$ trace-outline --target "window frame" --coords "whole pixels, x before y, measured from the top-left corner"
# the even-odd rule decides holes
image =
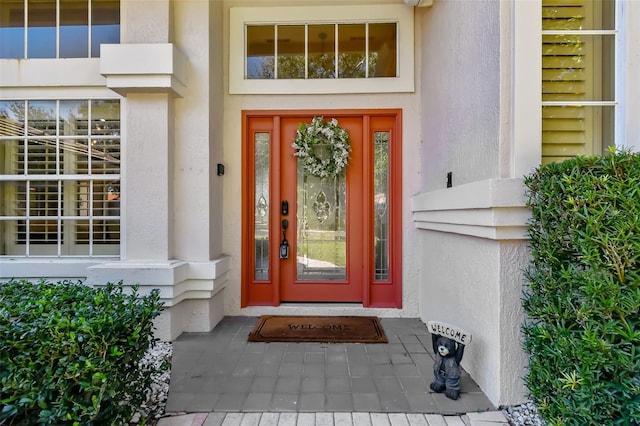
[[[368,5],[366,6],[321,6],[299,7],[230,7],[229,44],[229,52],[242,52],[242,55],[229,53],[229,94],[314,94],[414,92],[414,26],[413,9],[404,5]],[[385,22],[395,22],[397,26],[397,76],[377,78],[297,79],[268,80],[264,79],[245,79],[245,71],[246,45],[245,41],[246,25],[254,25],[335,24],[365,23]]]
[[[541,112],[544,107],[612,107],[614,116],[613,123],[613,136],[614,140],[609,142],[617,147],[626,147],[625,121],[623,113],[624,108],[626,80],[624,54],[624,24],[628,24],[625,18],[624,9],[624,0],[616,0],[614,6],[614,17],[615,23],[613,29],[591,29],[569,30],[545,30],[541,28],[541,37],[559,35],[568,36],[572,35],[602,37],[609,36],[613,37],[614,55],[613,66],[614,84],[613,99],[609,100],[553,101],[540,100]],[[585,147],[589,151],[585,154],[597,155],[604,154],[604,141],[598,141],[591,139]],[[543,160],[551,161],[555,158],[561,160],[567,157],[541,156]],[[543,1],[539,0],[539,7],[542,11]]]
[[[29,51],[30,47],[29,38],[30,27],[29,22],[29,0],[23,0],[23,22],[21,27],[23,31],[22,40],[22,57],[0,57],[0,59],[60,59],[83,58],[96,58],[100,57],[100,45],[94,46],[94,32],[97,26],[94,22],[94,15],[93,8],[96,0],[87,0],[87,21],[86,26],[87,30],[86,49],[85,55],[67,55],[61,56],[61,28],[65,28],[67,25],[61,25],[61,0],[53,0],[55,3],[55,15],[53,18],[55,22],[54,32],[55,34],[55,50],[53,55],[37,56],[30,56]],[[109,41],[118,45],[121,41],[121,33],[122,21],[121,16],[122,0],[113,0],[118,2],[118,11],[119,21],[117,25],[118,29],[118,41]],[[94,48],[98,50],[93,52]]]
[[[11,215],[9,210],[0,212],[0,218],[10,226],[15,226],[15,233],[7,233],[1,237],[11,239],[4,242],[7,248],[24,246],[24,253],[0,253],[0,259],[5,258],[118,258],[122,250],[122,208],[120,198],[122,179],[122,114],[123,104],[121,99],[116,97],[86,97],[35,99],[21,97],[2,101],[23,102],[25,114],[23,119],[27,120],[28,103],[43,101],[54,103],[56,116],[52,120],[57,123],[55,133],[45,137],[53,143],[55,158],[55,168],[44,173],[30,173],[25,164],[22,170],[7,169],[8,163],[3,165],[3,174],[0,174],[0,183],[7,185],[24,186],[28,192],[32,183],[58,186],[55,214],[37,215],[30,206],[31,197],[25,197],[25,215],[18,215],[17,206]],[[117,140],[119,148],[119,157],[120,166],[117,173],[99,172],[106,170],[101,167],[97,171],[92,171],[93,163],[87,156],[87,173],[81,173],[76,169],[70,171],[62,169],[66,154],[64,150],[65,141],[86,140],[88,147],[94,143],[105,142]],[[65,135],[60,133],[59,123],[62,119],[60,103],[67,101],[79,101],[87,104],[87,134]],[[114,133],[91,132],[91,123],[97,120],[104,121],[104,117],[95,116],[93,102],[118,102],[118,117],[119,129]],[[35,220],[55,221],[56,241],[43,244],[30,238],[31,224]],[[11,141],[17,142],[16,148],[28,149],[29,144],[42,138],[28,132],[21,134],[0,136],[0,142]],[[108,222],[117,222],[117,229],[118,238],[109,243],[102,243],[93,239],[96,233],[109,232],[102,228],[108,226]],[[104,201],[95,205],[95,197],[102,192],[95,192],[95,185],[109,189]],[[110,208],[110,202],[116,199],[119,205],[117,215],[104,214]],[[87,221],[87,240],[82,240],[79,236],[82,231],[77,226]],[[24,241],[19,241],[19,221],[24,221],[25,233]],[[86,196],[85,207],[80,207],[81,201],[77,196],[82,193]],[[56,246],[55,254],[48,247]],[[26,150],[16,155],[28,155]],[[116,198],[112,198],[111,188],[113,188]],[[78,252],[75,247],[86,247]],[[82,184],[86,186],[85,192],[81,190]],[[95,214],[102,210],[103,214]]]

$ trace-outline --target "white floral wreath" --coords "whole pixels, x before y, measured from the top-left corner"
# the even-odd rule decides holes
[[[292,146],[296,151],[293,156],[299,157],[303,168],[306,173],[310,175],[322,178],[329,177],[336,177],[348,164],[351,149],[349,137],[346,130],[338,126],[338,122],[335,118],[328,122],[324,122],[323,117],[315,116],[310,124],[304,123],[299,124]],[[327,147],[330,154],[325,158],[321,158],[316,150],[318,145]]]

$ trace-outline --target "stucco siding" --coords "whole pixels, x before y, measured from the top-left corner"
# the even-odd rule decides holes
[[[224,202],[223,209],[223,249],[232,257],[228,283],[225,289],[224,301],[225,315],[254,315],[277,312],[268,307],[252,307],[241,310],[241,214],[241,146],[242,136],[241,131],[243,110],[303,110],[401,108],[403,120],[402,127],[403,158],[402,163],[403,235],[403,309],[365,310],[368,314],[381,316],[414,317],[418,316],[418,283],[414,265],[421,261],[415,249],[417,234],[411,223],[410,197],[419,191],[420,185],[420,135],[420,124],[419,97],[416,93],[303,95],[232,95],[228,93],[228,75],[230,50],[225,43],[224,60],[224,82],[223,161],[227,169],[223,181]],[[279,307],[277,313],[304,313],[305,309],[328,314],[351,313],[363,313],[362,308],[357,305],[344,307]],[[224,3],[224,34],[229,34],[229,7],[265,5],[261,2],[229,1]],[[290,1],[269,3],[271,5],[292,5]],[[416,62],[415,72],[419,74],[420,64]],[[374,3],[386,4],[393,3],[388,1],[379,1]],[[362,4],[367,2],[355,1],[347,4]],[[343,6],[346,2],[334,2]]]
[[[521,270],[526,258],[526,245],[521,242],[505,242],[438,232],[425,231],[420,233],[423,260],[420,266],[420,301],[421,319],[426,322],[431,320],[442,321],[461,327],[472,334],[472,341],[465,350],[463,366],[480,386],[495,405],[523,402],[525,393],[522,378],[524,374],[524,356],[521,350],[520,327],[522,316],[520,301],[522,278],[516,271]],[[501,268],[502,264],[510,264],[511,268]]]
[[[498,176],[499,151],[500,65],[500,1],[447,1],[435,2],[431,8],[420,9],[417,14],[418,36],[421,44],[421,83],[422,117],[421,121],[423,150],[421,179],[424,191],[445,187],[447,173],[451,171],[454,185]]]

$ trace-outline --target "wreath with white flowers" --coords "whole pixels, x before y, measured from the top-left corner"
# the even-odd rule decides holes
[[[347,131],[339,126],[335,118],[328,122],[324,121],[323,117],[315,116],[310,124],[300,122],[292,146],[296,151],[293,156],[298,157],[305,172],[310,175],[322,178],[329,177],[336,177],[348,164],[351,149],[349,137]],[[323,148],[327,151],[327,155],[322,155]]]

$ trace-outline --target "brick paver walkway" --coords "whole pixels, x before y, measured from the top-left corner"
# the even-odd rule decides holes
[[[382,324],[389,339],[389,344],[250,343],[245,340],[258,318],[252,317],[225,317],[211,333],[185,333],[174,342],[170,390],[166,409],[167,415],[182,413],[187,416],[162,418],[161,425],[281,425],[391,425],[470,425],[475,412],[487,416],[497,416],[497,424],[507,424],[504,419],[469,376],[463,371],[461,395],[457,401],[448,400],[444,395],[430,392],[429,385],[433,378],[433,358],[430,333],[419,319],[382,319]]]

